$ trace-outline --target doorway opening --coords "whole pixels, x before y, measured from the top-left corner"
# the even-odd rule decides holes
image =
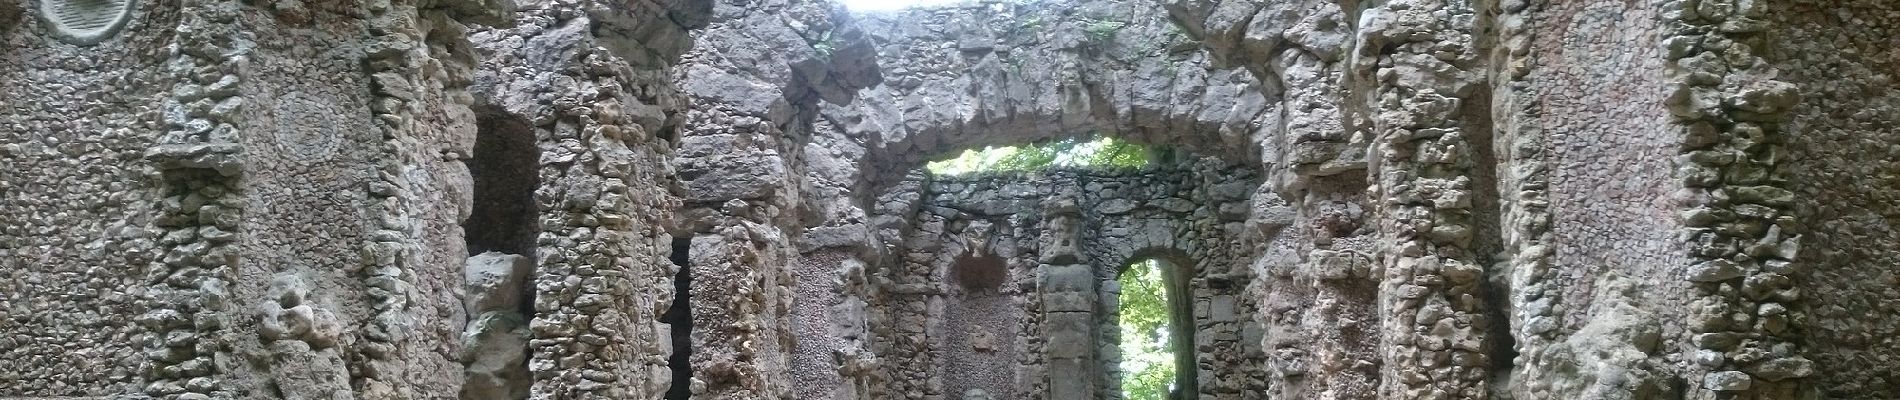
[[[1117,277],[1119,288],[1116,316],[1120,331],[1120,351],[1121,391],[1124,399],[1136,400],[1187,399],[1199,397],[1196,388],[1194,338],[1195,329],[1192,292],[1188,286],[1191,268],[1160,258],[1143,258],[1128,264]]]

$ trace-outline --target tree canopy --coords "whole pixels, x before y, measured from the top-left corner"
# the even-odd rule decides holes
[[[928,163],[925,168],[934,174],[955,175],[976,172],[1031,171],[1059,167],[1132,168],[1146,166],[1153,158],[1149,147],[1111,137],[1086,138],[1074,137],[1044,142],[1012,146],[997,146],[967,150],[954,158]]]

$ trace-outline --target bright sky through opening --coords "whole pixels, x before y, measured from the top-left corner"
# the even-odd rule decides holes
[[[851,11],[872,11],[895,10],[903,8],[946,5],[969,1],[970,0],[842,0],[843,4]]]

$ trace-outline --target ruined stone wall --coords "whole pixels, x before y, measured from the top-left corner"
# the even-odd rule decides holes
[[[519,311],[528,320],[511,324],[470,326],[468,334],[525,330],[524,338],[498,338],[493,348],[465,348],[465,354],[526,354],[526,360],[510,361],[528,373],[528,382],[508,381],[510,392],[478,393],[463,398],[498,398],[524,395],[533,398],[659,398],[674,381],[665,356],[672,352],[672,326],[660,320],[673,302],[678,265],[671,262],[673,218],[667,215],[678,207],[669,160],[680,128],[685,100],[670,81],[675,60],[691,46],[686,30],[703,25],[708,17],[705,2],[520,2],[512,26],[475,32],[471,38],[483,60],[472,87],[483,116],[527,128],[533,137],[536,170],[505,173],[539,175],[532,206],[534,226],[532,271],[526,272],[528,306]],[[696,254],[704,244],[693,241]]]
[[[1257,185],[1252,170],[1209,160],[1205,165],[1186,164],[1126,171],[1067,171],[951,177],[915,175],[903,185],[920,203],[897,217],[911,222],[902,233],[895,262],[871,273],[879,289],[872,298],[874,347],[893,382],[889,397],[1012,398],[1119,398],[1119,329],[1116,321],[1117,277],[1128,264],[1146,257],[1165,257],[1187,272],[1191,309],[1192,341],[1181,344],[1197,361],[1200,393],[1217,397],[1264,391],[1258,325],[1250,323],[1254,303],[1244,293],[1251,280],[1243,242],[1229,240],[1241,227],[1250,190]]]
[[[176,39],[170,29],[181,23],[179,3],[140,3],[118,36],[86,47],[58,40],[46,22],[24,2],[8,2],[0,7],[0,76],[0,155],[0,245],[0,313],[0,372],[0,396],[100,396],[141,391],[146,353],[139,339],[148,331],[131,318],[162,307],[155,285],[163,285],[167,270],[158,262],[172,242],[153,223],[160,213],[158,200],[166,195],[154,171],[142,160],[166,126],[159,105],[179,77],[161,67],[169,57],[162,48]]]
[[[1869,317],[1895,315],[1899,296],[1892,261],[1899,255],[1889,246],[1896,234],[1891,219],[1895,193],[1891,191],[1897,149],[1892,146],[1900,102],[1894,90],[1894,71],[1900,60],[1892,43],[1900,30],[1900,8],[1890,2],[1795,2],[1769,3],[1762,19],[1773,27],[1751,45],[1767,47],[1760,55],[1797,89],[1802,101],[1791,109],[1777,136],[1768,138],[1782,163],[1772,174],[1798,198],[1795,219],[1803,234],[1784,230],[1782,235],[1796,242],[1784,245],[1800,253],[1779,271],[1790,279],[1777,296],[1800,300],[1795,306],[1781,306],[1796,317],[1783,319],[1792,340],[1805,347],[1812,364],[1794,365],[1811,371],[1826,398],[1865,398],[1900,392],[1900,373],[1891,370],[1859,368],[1855,365],[1884,365],[1900,357],[1892,338],[1900,332],[1900,320]]]
[[[1780,27],[1759,2],[1420,2],[1362,4],[1253,2],[978,4],[866,17],[887,78],[849,106],[825,109],[825,120],[860,145],[871,165],[895,165],[948,150],[1101,130],[1148,141],[1212,144],[1223,150],[1260,149],[1236,159],[1262,161],[1272,196],[1255,196],[1246,234],[1260,235],[1257,270],[1274,394],[1297,397],[1658,396],[1797,396],[1817,390],[1802,379],[1818,373],[1799,341],[1803,317],[1797,239],[1806,235],[1782,169],[1780,142],[1799,86],[1779,77],[1792,68],[1763,64],[1777,48],[1802,46],[1768,40]],[[1218,98],[1256,105],[1244,137],[1208,133],[1236,131],[1181,110],[1224,109]],[[876,188],[898,175],[886,169],[865,179]],[[1225,87],[1215,76],[1239,76],[1242,90]],[[1168,10],[1166,21],[1129,11]],[[1013,68],[1012,60],[1035,60],[1038,68]],[[1168,99],[1166,107],[1144,108],[1152,99]]]
[[[478,54],[468,35],[470,24],[502,25],[518,16],[506,4],[473,2],[307,4],[293,1],[254,6],[221,1],[47,3],[75,10],[129,4],[127,30],[98,40],[64,38],[33,10],[5,14],[8,88],[50,93],[9,93],[10,98],[46,98],[44,113],[19,108],[33,103],[10,102],[6,120],[8,211],[27,214],[7,217],[5,326],[10,376],[0,396],[148,395],[166,398],[441,398],[464,391],[464,364],[499,353],[525,354],[526,339],[501,348],[462,341],[472,308],[493,306],[481,299],[519,299],[522,287],[502,285],[495,293],[465,293],[463,220],[471,213],[471,177],[463,163],[476,155],[479,118],[472,108],[501,109],[545,125],[555,114],[532,108],[575,108],[554,98],[479,99],[465,90],[475,79]],[[588,116],[621,130],[590,125],[588,172],[630,180],[638,193],[580,184],[584,197],[548,192],[543,199],[607,202],[598,209],[548,201],[592,214],[550,218],[603,229],[585,240],[605,244],[587,260],[649,280],[632,287],[656,292],[620,302],[615,309],[653,310],[634,303],[671,297],[670,271],[634,270],[666,259],[666,163],[667,144],[641,129],[664,131],[674,104],[664,61],[636,76],[625,62],[600,62],[593,74],[619,77]],[[659,393],[668,380],[662,363],[644,355],[666,353],[659,326],[636,332],[650,317],[607,317],[596,339],[636,350],[599,343],[613,365],[588,377],[629,386],[610,393]],[[58,246],[14,241],[54,239],[51,230],[11,221],[55,221],[56,214],[103,224],[70,232],[101,235]],[[57,182],[88,197],[90,217],[38,209],[55,190],[14,191]],[[645,29],[653,13],[565,4],[524,7],[572,19],[593,10],[599,20],[627,12]],[[68,168],[34,160],[59,151],[110,156]],[[546,392],[557,392],[583,371],[542,374]],[[582,136],[549,135],[545,146],[572,150]],[[83,292],[90,312],[56,307]],[[649,46],[676,56],[686,45],[680,41]],[[599,139],[624,140],[644,152],[615,149]],[[501,70],[522,62],[504,55],[489,64]],[[568,36],[550,42],[584,47],[586,37]],[[526,369],[529,364],[518,356],[504,366]],[[570,66],[585,61],[568,52]]]
[[[1202,327],[1215,352],[1198,378],[1227,398],[1885,398],[1900,378],[1877,367],[1895,358],[1889,212],[1894,7],[1882,1],[1657,0],[1653,1],[1096,1],[995,2],[857,15],[825,1],[406,1],[312,2],[0,0],[0,294],[0,396],[150,396],[172,398],[656,397],[672,385],[673,324],[664,323],[679,277],[694,276],[689,389],[703,398],[908,398],[974,388],[1059,393],[1106,391],[1112,374],[1059,381],[1079,387],[1035,387],[1064,366],[1035,364],[1042,353],[1079,366],[1111,361],[1100,337],[1048,336],[1049,325],[1101,327],[1095,310],[1024,300],[1031,294],[1102,301],[1111,291],[1101,270],[1160,240],[1114,230],[1170,231],[1206,286],[1208,319],[1233,295],[1234,324]],[[1101,212],[1122,206],[1086,187],[1051,201],[946,199],[949,184],[912,173],[920,163],[966,148],[1092,134],[1177,146],[1260,175],[1196,183],[1185,211]],[[1027,367],[1004,385],[971,352],[921,363],[907,357],[978,341],[946,326],[977,320],[998,337],[992,355]],[[971,247],[995,251],[1013,273],[995,293],[969,302],[952,268]],[[994,220],[968,211],[984,207],[1035,209]],[[1255,362],[1266,372],[1233,374],[1215,364]],[[1016,322],[986,320],[1002,309],[1024,310]],[[1147,223],[1142,212],[1185,219]]]
[[[54,275],[77,283],[21,275],[7,300],[38,303],[53,315],[7,319],[49,325],[8,327],[7,336],[61,332],[70,323],[92,325],[83,331],[111,335],[61,352],[97,361],[63,361],[52,353],[32,354],[39,345],[8,345],[25,376],[0,391],[6,395],[148,395],[174,398],[320,396],[357,391],[453,392],[461,381],[438,371],[454,361],[430,353],[454,336],[439,328],[458,324],[452,280],[425,267],[389,286],[372,283],[378,273],[395,275],[431,258],[405,248],[388,253],[391,265],[374,269],[362,254],[375,242],[410,243],[425,231],[389,214],[428,212],[443,202],[377,205],[371,196],[390,191],[372,182],[404,176],[400,166],[425,167],[395,156],[416,144],[392,139],[427,135],[456,125],[409,124],[412,113],[447,108],[442,91],[417,92],[455,79],[402,68],[437,62],[442,69],[466,68],[473,60],[430,51],[429,43],[456,42],[457,18],[477,19],[466,11],[390,3],[342,6],[287,3],[264,9],[217,1],[181,2],[42,2],[45,9],[7,16],[9,52],[4,74],[32,77],[6,86],[55,92],[9,94],[10,98],[45,98],[48,111],[71,105],[59,120],[112,126],[38,126],[53,120],[26,110],[8,113],[9,152],[24,157],[62,149],[118,156],[85,162],[92,167],[32,172],[30,159],[8,156],[8,170],[21,172],[19,186],[65,181],[91,198],[93,217],[60,214],[114,226],[71,231],[109,234],[58,248],[91,250],[91,260],[40,248],[32,267],[9,268],[10,272],[78,270]],[[98,311],[61,311],[35,293],[54,288],[106,294],[98,305],[137,326],[84,318]],[[101,30],[120,9],[128,19],[124,31]],[[31,211],[38,200],[23,196],[5,209]],[[111,288],[96,284],[117,276],[138,278]],[[52,344],[89,334],[76,331],[55,340],[14,340]],[[75,376],[46,381],[75,367],[97,377]],[[7,219],[54,221],[51,214]],[[71,71],[73,78],[45,74],[50,71]],[[85,174],[78,180],[58,177],[67,172]],[[380,299],[371,286],[389,287]],[[87,100],[66,104],[61,95]]]
[[[838,172],[805,162],[807,151],[817,145],[812,122],[821,103],[848,103],[859,88],[877,82],[878,72],[851,16],[827,1],[714,2],[709,25],[693,34],[698,46],[685,55],[677,77],[689,104],[675,162],[684,207],[675,216],[679,230],[693,234],[694,314],[693,356],[695,398],[825,398],[851,395],[847,387],[874,388],[860,354],[862,315],[834,312],[837,308],[862,309],[861,301],[849,293],[851,277],[863,269],[863,236],[819,244],[803,241],[804,228],[847,221],[822,218],[839,198],[808,205],[807,190],[835,190],[843,182],[824,182]]]

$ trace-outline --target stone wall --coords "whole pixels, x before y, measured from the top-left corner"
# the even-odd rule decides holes
[[[1199,391],[1214,398],[1264,391],[1260,332],[1251,320],[1254,302],[1244,294],[1252,279],[1243,243],[1229,240],[1241,229],[1256,174],[1248,168],[1210,160],[1125,171],[1068,171],[952,177],[916,175],[898,188],[918,199],[917,207],[897,209],[902,215],[874,214],[909,221],[894,252],[897,263],[873,271],[870,278],[880,289],[872,295],[874,348],[893,379],[890,398],[981,398],[1119,398],[1119,329],[1117,323],[1117,276],[1131,263],[1147,257],[1165,257],[1186,274],[1192,324],[1180,348],[1193,355]]]
[[[471,87],[480,117],[529,128],[539,157],[533,170],[506,173],[539,175],[533,195],[534,244],[527,305],[519,309],[529,319],[509,324],[471,325],[465,335],[464,361],[487,352],[526,356],[512,363],[525,367],[529,380],[510,382],[509,392],[464,394],[464,398],[501,398],[525,392],[529,398],[656,398],[667,392],[673,379],[666,357],[672,350],[672,326],[660,321],[673,302],[678,266],[671,261],[674,247],[672,210],[679,209],[669,160],[678,137],[686,100],[670,81],[676,58],[691,46],[686,30],[706,24],[709,4],[697,2],[520,2],[511,25],[471,32],[472,53],[483,57]],[[496,333],[497,342],[474,342],[494,331],[526,331],[514,340]],[[695,256],[708,244],[695,237],[692,246]]]
[[[0,228],[0,294],[0,347],[0,396],[99,396],[142,391],[146,352],[140,341],[147,330],[131,318],[154,310],[160,300],[154,287],[167,277],[160,261],[171,243],[155,225],[161,199],[169,195],[143,158],[166,127],[157,106],[180,78],[162,68],[169,56],[162,48],[174,38],[170,28],[182,24],[179,3],[142,4],[117,36],[90,46],[73,45],[55,38],[50,27],[22,2],[5,2],[0,12],[0,72],[0,140]]]
[[[463,384],[484,374],[482,363],[526,370],[528,341],[491,340],[489,333],[526,329],[520,314],[557,320],[565,309],[536,313],[499,299],[522,299],[523,286],[488,281],[469,264],[463,225],[477,196],[467,167],[489,122],[507,118],[547,132],[539,137],[557,156],[534,160],[560,172],[577,163],[593,178],[625,180],[620,189],[555,174],[525,218],[560,234],[582,235],[588,246],[528,236],[560,251],[540,251],[533,270],[557,276],[548,291],[580,291],[558,285],[586,273],[562,269],[574,250],[611,275],[642,277],[609,293],[645,290],[638,298],[616,297],[615,310],[655,310],[635,304],[671,297],[671,271],[639,269],[666,258],[670,174],[663,168],[668,142],[652,139],[677,125],[666,59],[684,51],[686,41],[593,47],[589,20],[566,25],[583,35],[554,36],[525,56],[509,53],[506,42],[532,33],[470,39],[471,26],[488,25],[539,33],[561,20],[614,19],[643,28],[634,42],[649,41],[654,13],[598,4],[523,4],[520,14],[502,3],[466,2],[275,3],[258,6],[221,2],[47,2],[47,6],[84,13],[124,4],[131,10],[124,30],[97,40],[76,40],[33,10],[4,14],[8,88],[46,93],[9,93],[9,98],[45,98],[43,105],[11,101],[3,124],[9,188],[46,188],[7,192],[7,221],[66,221],[71,238],[53,234],[52,226],[6,224],[7,292],[3,333],[10,374],[0,396],[148,395],[166,398],[441,398],[472,389],[471,398],[490,398],[491,385]],[[644,355],[665,353],[662,326],[608,312],[593,326],[594,337],[547,338],[542,347],[583,346],[588,358],[617,353],[608,367],[583,370],[569,355],[539,357],[543,392],[659,393],[669,380],[663,362]],[[594,59],[589,76],[609,76],[607,88],[569,99],[511,90],[504,97],[469,92],[479,69],[515,73],[524,64],[566,72],[551,60],[582,66]],[[662,57],[635,69],[607,49],[652,49]],[[572,89],[539,75],[504,79],[519,88]],[[678,10],[679,33],[690,25],[691,4],[651,4]],[[49,208],[64,189],[77,196],[59,203],[90,205],[58,211]],[[621,386],[567,388],[583,376]],[[494,308],[518,318],[469,320]],[[61,152],[99,158],[59,157],[78,164],[62,167],[50,157]],[[503,382],[497,390],[526,392],[528,382]],[[84,311],[57,306],[84,297]],[[71,230],[81,219],[100,226]],[[580,114],[573,99],[589,100]]]
[[[1800,302],[1786,308],[1793,318],[1781,318],[1789,338],[1806,348],[1812,364],[1795,365],[1814,375],[1823,394],[1830,398],[1864,398],[1900,391],[1900,371],[1853,367],[1857,365],[1884,365],[1899,356],[1892,338],[1900,332],[1900,321],[1869,316],[1893,315],[1900,306],[1892,260],[1900,256],[1887,244],[1896,234],[1890,216],[1895,193],[1887,189],[1897,167],[1892,143],[1900,100],[1894,92],[1894,69],[1900,62],[1891,43],[1900,27],[1900,8],[1889,2],[1852,2],[1832,3],[1801,1],[1769,4],[1763,19],[1773,27],[1752,45],[1765,49],[1761,56],[1800,92],[1801,102],[1791,109],[1777,136],[1770,139],[1782,163],[1772,176],[1796,198],[1795,218],[1802,233],[1783,230],[1800,254],[1780,272],[1791,278],[1782,291]],[[1762,323],[1772,323],[1770,315],[1762,315]]]
[[[1132,257],[1172,256],[1193,267],[1200,388],[1213,398],[1883,398],[1900,380],[1882,366],[1898,355],[1889,226],[1895,8],[1884,1],[1205,0],[992,2],[858,14],[824,0],[383,0],[312,2],[0,0],[0,294],[0,397],[119,396],[177,398],[653,398],[678,385],[699,398],[901,398],[983,396],[1113,397],[1111,314],[1114,268]],[[914,171],[957,150],[1092,134],[1177,148],[1218,161],[1148,170],[940,179]]]

